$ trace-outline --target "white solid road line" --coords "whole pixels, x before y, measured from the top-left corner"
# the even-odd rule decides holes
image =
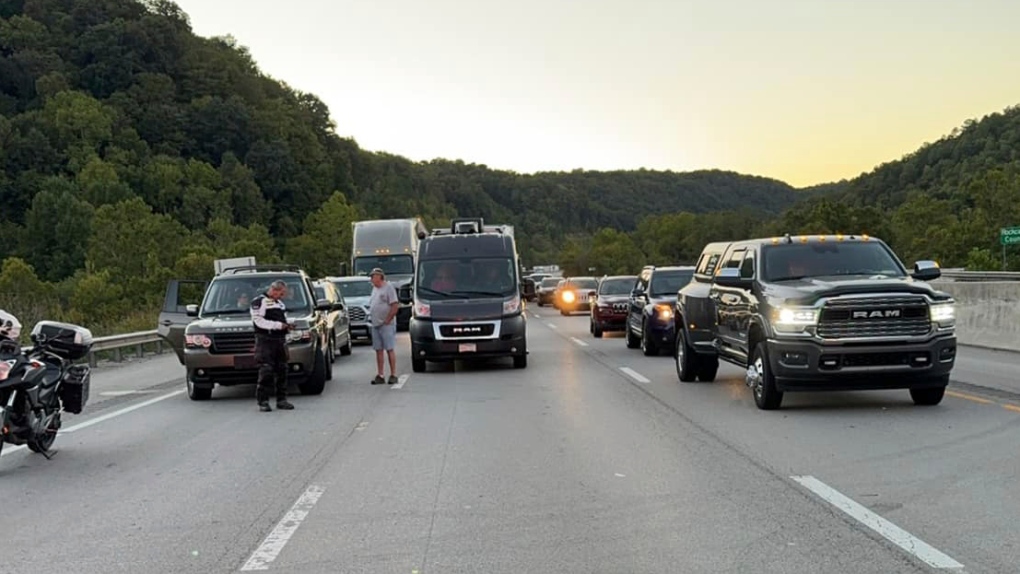
[[[950,557],[910,534],[812,476],[791,476],[791,478],[837,508],[876,532],[909,553],[933,567],[943,569],[962,569],[964,566]]]
[[[636,381],[640,383],[650,383],[650,380],[639,373],[628,367],[621,367],[620,370]]]
[[[585,347],[589,346],[587,342],[581,341],[581,340],[571,336],[571,340],[580,346]]]
[[[112,412],[69,427],[61,428],[58,433],[58,438],[60,434],[71,433],[122,415],[145,407],[166,399],[182,394],[186,390],[179,390]],[[5,456],[27,448],[25,444],[11,447],[5,448],[0,452],[0,456]]]
[[[409,374],[403,374],[398,377],[398,383],[390,386],[391,390],[403,388],[410,376]]]
[[[278,556],[320,498],[324,490],[322,487],[313,485],[308,487],[255,551],[241,569],[243,571],[268,570],[270,565]]]

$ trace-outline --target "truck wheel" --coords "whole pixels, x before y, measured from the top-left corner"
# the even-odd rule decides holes
[[[932,388],[914,388],[910,389],[910,394],[915,405],[926,406],[931,406],[938,405],[943,399],[948,381],[948,376],[944,377],[939,377],[940,382],[945,382],[943,386]]]
[[[677,333],[674,355],[678,379],[683,382],[694,382],[699,372],[700,364],[700,358],[695,355],[693,349],[687,344],[685,335],[682,329],[679,329]]]
[[[770,370],[766,342],[759,342],[755,348],[745,376],[746,383],[752,390],[756,406],[762,410],[775,410],[779,408],[784,394],[777,390],[774,377]]]
[[[698,376],[699,381],[704,382],[712,382],[715,380],[719,366],[718,357],[714,356],[710,357],[699,357]]]
[[[299,389],[303,395],[318,395],[322,393],[325,387],[326,375],[326,360],[320,348],[315,354],[313,371],[305,380],[298,385]]]

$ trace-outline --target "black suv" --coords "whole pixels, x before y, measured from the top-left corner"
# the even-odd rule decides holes
[[[629,298],[627,323],[625,328],[627,347],[632,348],[640,347],[645,355],[651,356],[660,354],[660,349],[672,349],[675,337],[674,320],[674,307],[678,291],[692,279],[695,267],[691,266],[679,266],[665,267],[645,266],[638,276],[637,281]]]
[[[785,391],[830,390],[909,389],[915,404],[932,405],[941,402],[955,358],[956,345],[953,298],[925,283],[941,276],[934,261],[917,261],[911,274],[884,241],[864,235],[780,237],[707,245],[700,256],[694,281],[680,291],[676,305],[676,369],[680,381],[713,381],[720,359],[746,369],[745,382],[752,390],[757,407],[768,410],[779,408]]]

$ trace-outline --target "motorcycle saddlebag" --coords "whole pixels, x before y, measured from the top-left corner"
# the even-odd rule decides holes
[[[81,414],[89,399],[91,369],[86,363],[70,366],[60,387],[59,394],[64,411],[75,414]]]

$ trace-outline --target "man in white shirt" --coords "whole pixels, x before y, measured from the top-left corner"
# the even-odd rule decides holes
[[[393,285],[385,280],[385,274],[382,269],[376,268],[371,271],[370,277],[374,288],[371,294],[369,304],[369,312],[371,329],[372,345],[376,353],[377,373],[376,377],[372,380],[372,384],[397,383],[395,347],[396,329],[396,318],[399,308],[399,300],[397,292]],[[384,363],[383,356],[384,350],[388,356],[390,375],[388,381],[384,380]]]

